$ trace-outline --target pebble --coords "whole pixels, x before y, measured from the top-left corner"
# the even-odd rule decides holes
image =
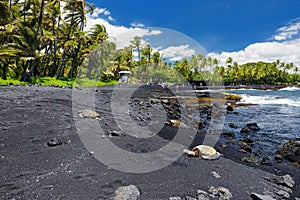
[[[222,177],[217,173],[218,172],[213,171],[211,173],[214,177],[218,179]]]

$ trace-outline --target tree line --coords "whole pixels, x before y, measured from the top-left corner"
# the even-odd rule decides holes
[[[198,54],[172,63],[167,60],[158,52],[154,52],[150,44],[142,45],[140,37],[134,37],[129,46],[122,49],[117,49],[116,44],[108,40],[109,36],[104,25],[97,24],[89,31],[83,31],[86,24],[86,15],[93,12],[96,6],[83,0],[0,0],[0,78],[5,79],[24,79],[24,74],[30,73],[31,81],[48,77],[70,80],[79,77],[104,81],[115,80],[119,78],[118,72],[122,70],[131,70],[135,79],[140,79],[146,82],[155,81],[181,82],[185,80],[199,80],[217,83],[234,84],[294,84],[300,81],[298,67],[291,63],[283,63],[278,60],[271,63],[259,62],[240,65],[231,58],[227,58],[226,65],[221,67],[217,59]]]

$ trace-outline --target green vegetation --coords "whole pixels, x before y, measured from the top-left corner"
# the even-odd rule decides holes
[[[91,86],[109,84],[116,84],[119,77],[118,71],[128,70],[132,72],[131,82],[140,80],[144,81],[182,83],[186,80],[200,80],[205,81],[209,84],[240,84],[244,85],[251,84],[295,84],[300,82],[300,77],[297,66],[292,63],[284,63],[277,61],[270,63],[259,62],[240,65],[231,58],[227,59],[227,66],[220,66],[218,60],[198,54],[172,63],[166,61],[159,52],[154,52],[150,44],[142,45],[140,37],[134,37],[129,46],[122,49],[117,49],[115,44],[108,40],[109,36],[104,26],[100,24],[95,25],[89,32],[84,31],[87,13],[93,13],[94,5],[82,0],[27,0],[23,1],[15,0],[0,0],[0,84],[17,84],[21,85],[30,84],[67,86],[76,85],[75,80],[79,82],[81,86]],[[137,59],[134,59],[134,51],[137,55]]]
[[[105,82],[87,79],[88,78],[80,79],[72,79],[74,80],[66,79],[61,79],[57,80],[56,78],[45,77],[40,79],[35,82],[24,82],[17,80],[10,79],[4,80],[0,78],[0,85],[28,85],[35,84],[43,86],[50,86],[69,87],[77,86],[84,87],[102,86],[109,85],[116,85],[118,82],[114,80],[109,81]]]

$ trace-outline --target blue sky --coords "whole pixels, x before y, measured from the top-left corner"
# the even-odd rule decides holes
[[[299,0],[228,0],[188,0],[184,1],[172,0],[154,0],[150,1],[142,0],[99,0],[101,1],[90,0],[98,9],[96,13],[88,20],[89,26],[97,22],[102,23],[108,27],[108,32],[112,35],[122,31],[145,27],[161,27],[177,31],[190,37],[203,46],[209,54],[223,60],[227,56],[236,57],[236,60],[240,62],[254,61],[255,58],[259,60],[270,61],[277,58],[287,62],[292,62],[300,65],[300,56],[295,55],[300,51],[298,48],[292,50],[294,46],[300,46],[300,11],[299,13],[300,4]],[[254,52],[259,52],[259,55],[255,55],[249,60],[243,58]],[[274,50],[283,48],[287,50],[286,54]]]

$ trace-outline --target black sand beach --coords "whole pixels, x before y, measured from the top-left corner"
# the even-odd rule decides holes
[[[65,88],[26,86],[0,86],[0,93],[0,174],[0,199],[113,199],[117,188],[134,184],[138,189],[140,194],[138,199],[167,199],[171,197],[179,197],[183,199],[201,199],[196,190],[208,191],[210,187],[223,187],[228,189],[232,195],[232,199],[251,199],[251,193],[271,196],[275,199],[293,199],[300,196],[300,187],[299,168],[281,164],[276,164],[272,166],[266,166],[242,162],[242,155],[232,147],[221,148],[222,142],[217,143],[215,147],[224,156],[216,160],[205,160],[184,155],[166,167],[158,170],[146,173],[131,173],[119,171],[103,164],[94,157],[92,152],[88,151],[78,136],[74,121],[72,110],[72,88]],[[136,140],[125,132],[119,134],[120,130],[116,126],[110,112],[112,87],[97,88],[96,95],[96,110],[101,116],[100,125],[105,128],[103,138],[109,138],[113,143],[127,151],[138,153],[144,153],[160,148],[174,138],[173,134],[177,132],[177,127],[171,127],[165,126],[156,137],[150,138],[151,142],[142,139]],[[193,146],[202,143],[205,133],[200,131],[196,131],[185,128],[186,137],[179,138],[175,141],[184,145],[189,143]],[[291,189],[286,183],[278,181],[280,176],[290,174],[295,183]],[[209,197],[212,199],[218,199],[217,194]],[[135,94],[136,99],[144,94]],[[138,112],[134,108],[131,112]],[[137,118],[138,114],[132,114]]]

